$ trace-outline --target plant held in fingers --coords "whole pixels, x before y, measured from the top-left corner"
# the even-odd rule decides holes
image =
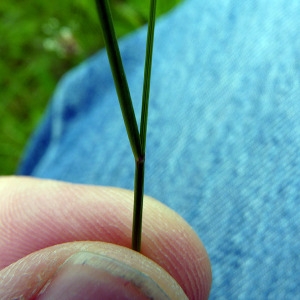
[[[134,197],[133,225],[132,228],[132,250],[140,251],[141,245],[142,223],[144,184],[145,155],[149,97],[150,93],[150,84],[153,46],[155,22],[156,0],[151,0],[148,29],[144,75],[141,120],[140,127],[138,128],[128,85],[119,49],[113,24],[111,12],[108,0],[96,0],[96,3],[102,29],[108,56],[113,76],[124,121],[132,150],[135,161]]]

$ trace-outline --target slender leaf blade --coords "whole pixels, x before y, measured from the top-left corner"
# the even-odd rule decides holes
[[[132,102],[128,85],[119,49],[115,32],[113,25],[111,12],[109,4],[107,0],[96,0],[97,8],[105,42],[110,63],[118,96],[123,117],[129,139],[135,160],[138,160],[142,155],[141,144],[140,139],[139,132]]]
[[[152,0],[151,3],[149,18],[147,39],[145,63],[144,76],[143,96],[142,103],[141,121],[140,126],[140,134],[142,151],[143,155],[145,153],[146,143],[147,124],[148,120],[148,111],[150,91],[151,74],[152,66],[153,47],[154,43],[155,22],[156,8],[156,0]]]

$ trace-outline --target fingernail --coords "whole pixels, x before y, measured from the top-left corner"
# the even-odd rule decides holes
[[[147,275],[129,266],[124,263],[106,256],[96,254],[87,252],[79,252],[67,259],[54,276],[45,286],[40,293],[37,299],[66,299],[64,300],[89,299],[170,299],[166,294],[154,280]]]

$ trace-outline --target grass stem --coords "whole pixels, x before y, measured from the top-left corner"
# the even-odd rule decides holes
[[[151,74],[152,58],[153,48],[154,34],[155,24],[156,4],[156,0],[151,0],[151,4],[150,11],[148,27],[146,50],[144,74],[144,80],[142,102],[142,107],[140,129],[140,138],[142,150],[142,155],[141,160],[136,162],[135,176],[134,195],[134,210],[133,215],[132,238],[132,249],[140,252],[141,245],[142,223],[143,202],[144,188],[145,159],[147,130],[148,112],[150,90]]]
[[[134,201],[132,235],[132,250],[140,251],[141,247],[142,221],[144,186],[145,160],[146,138],[149,100],[152,58],[155,22],[156,4],[156,0],[151,0],[147,39],[144,76],[140,130],[138,128],[126,77],[123,66],[115,32],[114,30],[110,8],[107,0],[96,0],[97,8],[102,28],[104,38],[116,88],[123,117],[135,160]]]
[[[134,205],[133,214],[132,237],[132,249],[136,251],[140,252],[141,247],[142,225],[143,200],[144,188],[144,176],[145,162],[142,158],[142,160],[136,162],[135,171],[134,194]]]

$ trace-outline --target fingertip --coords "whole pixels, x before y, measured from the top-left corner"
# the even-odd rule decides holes
[[[182,217],[165,205],[152,198],[146,205],[144,221],[144,225],[147,229],[144,234],[143,245],[147,245],[147,247],[142,247],[142,252],[147,256],[151,258],[155,257],[155,261],[170,273],[174,278],[183,288],[189,299],[208,299],[212,281],[212,275],[209,257],[203,244],[195,232],[187,222]],[[152,232],[156,232],[156,236],[148,234]]]
[[[112,299],[122,295],[122,299],[187,299],[182,289],[170,275],[157,264],[144,256],[127,248],[100,242],[74,242],[43,249],[28,256],[0,271],[0,299],[80,299],[84,292],[86,299],[95,299],[95,293],[101,292],[102,296],[106,294],[114,297]]]

